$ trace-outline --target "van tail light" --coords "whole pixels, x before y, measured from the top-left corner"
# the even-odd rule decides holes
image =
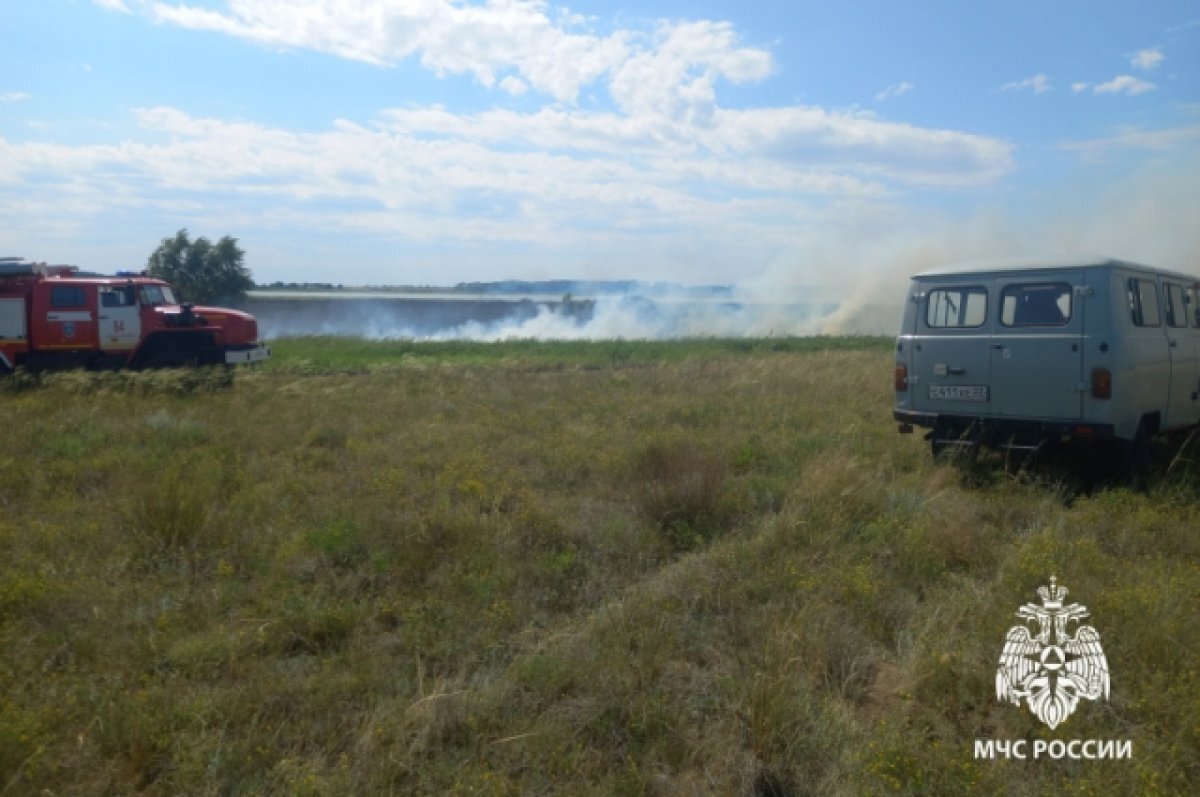
[[[1111,398],[1112,390],[1112,380],[1110,371],[1105,368],[1096,368],[1092,370],[1091,389],[1091,394],[1094,398],[1107,400]]]
[[[907,365],[895,365],[894,376],[894,387],[896,392],[905,392],[908,388],[908,372]]]

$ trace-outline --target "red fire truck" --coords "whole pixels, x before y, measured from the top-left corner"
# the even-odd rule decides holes
[[[270,349],[258,340],[257,322],[252,315],[235,310],[180,303],[169,284],[142,274],[120,273],[116,276],[81,276],[75,267],[26,262],[19,258],[0,258],[0,374],[22,364],[32,368],[74,366],[152,368],[210,364],[254,363],[270,358]]]

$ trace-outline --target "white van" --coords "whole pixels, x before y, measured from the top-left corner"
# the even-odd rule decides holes
[[[896,348],[894,416],[904,433],[916,426],[927,427],[935,455],[950,445],[1034,449],[1047,440],[1113,440],[1140,454],[1154,435],[1200,423],[1200,282],[1195,276],[1109,259],[1086,260],[975,265],[925,271],[912,278]]]

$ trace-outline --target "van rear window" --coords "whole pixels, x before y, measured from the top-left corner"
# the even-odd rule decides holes
[[[1000,318],[1002,324],[1007,327],[1038,326],[1063,326],[1070,322],[1072,314],[1072,287],[1065,283],[1041,283],[1037,284],[1008,285],[1002,290]]]
[[[1159,327],[1161,317],[1158,298],[1157,286],[1155,281],[1130,277],[1127,282],[1127,288],[1132,320],[1135,325],[1141,327]]]
[[[987,318],[987,290],[980,286],[966,287],[942,288],[931,290],[928,295],[926,310],[926,325],[932,328],[970,328],[982,326]]]

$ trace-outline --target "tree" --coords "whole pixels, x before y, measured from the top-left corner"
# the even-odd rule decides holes
[[[203,236],[190,240],[186,229],[180,229],[173,238],[165,238],[147,261],[147,274],[165,280],[174,286],[182,300],[197,303],[211,303],[239,298],[254,285],[250,272],[243,264],[244,251],[238,247],[236,238],[224,236],[215,245]]]

